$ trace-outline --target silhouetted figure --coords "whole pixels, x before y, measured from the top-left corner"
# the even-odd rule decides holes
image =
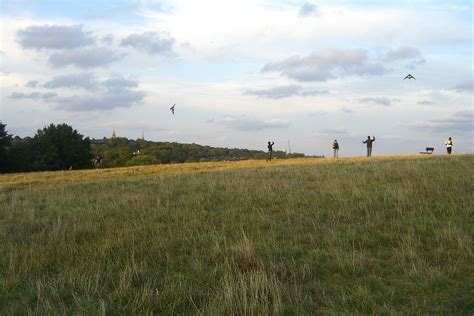
[[[338,158],[339,145],[337,141],[338,140],[334,140],[332,147],[334,151],[334,158]]]
[[[367,145],[367,157],[370,157],[372,152],[372,144],[375,140],[375,138],[374,136],[372,140],[369,135],[368,137],[367,135],[367,139],[364,141],[362,141],[363,143]]]
[[[404,78],[404,80],[407,79],[411,80],[412,79],[416,80],[416,79],[413,75],[409,74]]]
[[[102,162],[102,158],[98,155],[97,155],[94,160],[94,167],[98,168],[98,166],[99,168]]]
[[[450,155],[452,151],[453,143],[452,139],[450,136],[446,142],[445,142],[447,151],[447,155],[448,154]]]
[[[170,110],[174,116],[175,112],[175,105],[174,103],[172,107],[170,107]]]
[[[267,161],[271,161],[272,159],[273,148],[274,142],[272,142],[268,141],[268,154]]]

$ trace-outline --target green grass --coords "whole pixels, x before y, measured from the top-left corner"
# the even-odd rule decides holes
[[[474,258],[473,254],[474,190],[474,155],[444,157],[362,160],[341,159],[337,162],[167,174],[149,173],[141,177],[116,177],[64,182],[34,183],[0,187],[0,314],[237,314],[448,314],[474,314]]]

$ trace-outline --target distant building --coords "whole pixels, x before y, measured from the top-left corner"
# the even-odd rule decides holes
[[[91,142],[93,144],[105,144],[107,140],[108,139],[104,137],[103,139],[92,139]]]
[[[113,128],[112,138],[111,136],[112,139],[116,138],[115,128],[114,130]]]

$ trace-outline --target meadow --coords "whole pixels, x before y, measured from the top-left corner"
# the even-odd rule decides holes
[[[99,314],[104,315],[155,314],[196,314],[241,315],[264,314],[449,314],[472,315],[474,311],[474,257],[473,253],[474,217],[474,155],[432,156],[412,156],[326,159],[301,159],[179,164],[93,170],[0,175],[0,314]]]

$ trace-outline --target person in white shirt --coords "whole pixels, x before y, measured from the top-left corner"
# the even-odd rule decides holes
[[[453,145],[453,142],[451,137],[450,136],[446,142],[445,142],[447,150],[447,153],[450,154],[451,154]]]

